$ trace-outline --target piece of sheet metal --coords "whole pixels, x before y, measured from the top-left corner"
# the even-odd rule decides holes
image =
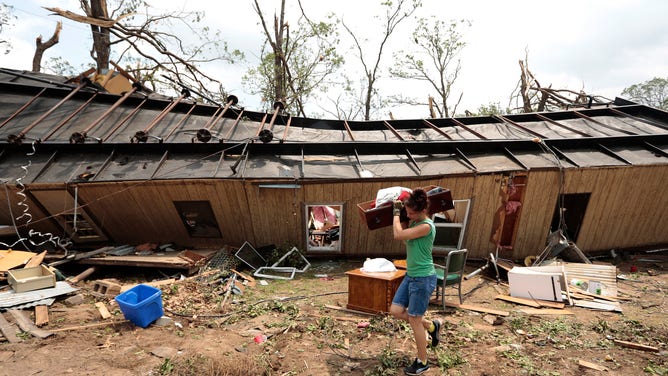
[[[44,299],[69,294],[78,290],[79,289],[73,287],[66,282],[62,281],[57,281],[55,287],[19,293],[11,291],[0,293],[0,308],[4,309],[20,305],[43,300]]]

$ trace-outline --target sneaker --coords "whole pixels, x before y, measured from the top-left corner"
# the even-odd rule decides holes
[[[432,323],[433,323],[435,328],[433,332],[429,332],[430,336],[431,336],[431,347],[436,347],[440,342],[440,330],[441,324],[439,320],[433,320]]]
[[[406,375],[420,375],[429,369],[429,365],[428,364],[424,364],[416,358],[412,365],[403,369]]]

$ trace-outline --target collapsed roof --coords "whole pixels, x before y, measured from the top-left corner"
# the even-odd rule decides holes
[[[409,120],[351,121],[299,118],[284,112],[278,102],[273,113],[247,111],[232,95],[225,104],[208,104],[195,101],[186,89],[173,98],[143,93],[140,84],[121,94],[111,94],[86,79],[71,83],[64,77],[0,68],[0,180],[8,182],[20,177],[23,183],[46,183],[205,178],[294,180],[301,179],[346,179],[432,176],[456,174],[474,174],[547,168],[667,164],[668,160],[668,113],[620,99],[608,105],[557,112],[496,116]],[[21,172],[28,159],[32,166],[24,177]]]

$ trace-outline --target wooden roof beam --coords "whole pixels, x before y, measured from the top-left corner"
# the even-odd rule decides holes
[[[632,132],[628,131],[615,127],[605,124],[586,115],[578,111],[573,111],[574,114],[588,121],[590,121],[603,127],[609,129],[613,130],[629,135],[637,135],[637,133]]]
[[[485,140],[487,139],[486,137],[470,128],[463,123],[458,120],[454,118],[449,119],[451,120],[458,126],[473,134],[477,137],[481,139]]]
[[[629,165],[633,165],[633,163],[626,159],[622,157],[621,156],[610,149],[599,143],[598,145],[599,151],[600,149],[603,153],[608,155]]]
[[[537,113],[535,115],[540,119],[546,121],[551,124],[555,125],[568,130],[577,134],[579,134],[584,137],[592,137],[591,135],[584,132],[571,127],[567,126],[549,118],[541,114]]]
[[[462,160],[464,165],[476,172],[479,170],[477,168],[469,159],[459,148],[455,148],[455,154]]]
[[[66,124],[74,117],[87,107],[99,93],[97,89],[90,98],[79,106],[76,110],[71,113],[64,119],[57,124],[49,133],[42,137],[40,137],[38,141],[41,142],[47,141],[51,136]]]
[[[566,160],[570,163],[577,167],[582,167],[572,159],[566,155],[566,154],[556,147],[554,146],[549,147],[552,149],[553,149],[556,154],[558,154],[558,156]]]
[[[411,163],[415,166],[418,171],[418,175],[422,174],[421,173],[421,169],[417,162],[413,156],[408,148],[406,148],[405,151],[406,156],[407,156]],[[402,141],[406,140],[399,134],[397,130],[393,127],[385,120],[383,120],[384,125],[398,138]]]
[[[654,126],[661,128],[665,130],[668,130],[668,126],[666,126],[666,124],[659,123],[652,121],[649,119],[642,118],[626,113],[615,108],[608,108],[606,109],[616,114],[629,118]]]
[[[52,113],[71,98],[78,92],[90,83],[90,80],[84,78],[79,85],[69,92],[67,96],[66,96],[35,120],[29,125],[16,135],[8,135],[8,142],[18,144],[22,143],[23,140],[28,132]]]
[[[45,92],[47,88],[45,87],[21,107],[17,110],[0,124],[0,129],[13,119],[20,114],[36,100]]]
[[[354,153],[359,169],[360,172],[366,170],[362,164],[358,153],[357,148],[353,148]],[[346,119],[345,121],[344,119],[343,123],[346,130],[348,134],[352,141],[356,141],[352,133],[352,131]]]
[[[506,155],[507,156],[516,163],[520,165],[524,170],[528,170],[531,169],[527,166],[516,156],[506,147],[504,147],[504,151]]]
[[[519,129],[524,131],[534,136],[541,138],[546,138],[545,136],[541,134],[519,124],[503,116],[499,115],[493,115],[492,117],[499,120],[503,123],[506,123]]]
[[[292,120],[292,116],[290,116],[286,124],[286,126],[282,137],[280,141],[278,142],[283,143],[286,141],[291,124]]]
[[[452,140],[452,137],[447,134],[446,132],[439,128],[438,127],[427,120],[425,119],[423,119],[423,123],[425,124],[438,133],[443,136],[450,140]]]
[[[236,128],[239,123],[242,116],[244,112],[243,108],[239,113],[235,121],[232,125],[230,129],[227,133],[224,138],[220,140],[220,142],[224,142],[224,140],[229,140],[231,135]]]
[[[153,119],[143,130],[137,131],[131,139],[131,143],[138,142],[145,143],[148,139],[150,131],[173,109],[184,99],[190,97],[190,90],[183,88],[179,97],[174,100]],[[163,142],[162,138],[151,136],[157,139],[161,143]]]
[[[664,157],[668,158],[668,153],[666,152],[662,149],[646,141],[642,144],[646,147],[653,152],[663,156]]]
[[[144,94],[144,99],[129,113],[120,121],[104,136],[100,138],[91,137],[97,139],[98,143],[102,143],[106,141],[124,124],[137,113],[144,104],[148,101],[149,97],[148,95]]]
[[[188,119],[193,110],[198,106],[197,102],[194,102],[191,107],[181,118],[174,126],[163,139],[166,141],[179,127],[184,123],[186,119]]]

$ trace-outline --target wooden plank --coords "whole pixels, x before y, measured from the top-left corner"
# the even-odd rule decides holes
[[[520,309],[520,311],[526,314],[535,315],[574,315],[575,313],[569,310],[565,309],[552,309],[544,308],[540,309],[532,308],[522,308],[524,309]]]
[[[23,331],[27,332],[36,337],[44,339],[54,334],[54,333],[36,327],[31,320],[26,317],[23,311],[15,309],[9,309],[8,311],[12,316],[18,325]]]
[[[96,302],[95,305],[101,315],[102,318],[105,319],[112,317],[112,316],[107,308],[103,302]]]
[[[598,301],[588,301],[578,300],[574,301],[574,305],[578,307],[582,307],[586,308],[595,309],[606,311],[622,312],[621,305],[617,302],[613,302],[605,303]]]
[[[0,330],[7,341],[11,343],[17,343],[22,341],[17,335],[19,331],[17,327],[13,324],[9,323],[5,318],[1,312],[0,315]]]
[[[47,252],[48,251],[44,251],[32,257],[24,267],[26,268],[40,266],[42,262]]]
[[[377,316],[377,314],[376,314],[354,310],[342,307],[331,305],[325,305],[326,308],[333,309],[339,311],[351,313],[366,316]]]
[[[20,265],[24,265],[36,254],[31,252],[18,251],[14,250],[0,250],[0,272],[5,272]]]
[[[446,302],[446,306],[449,307],[462,309],[486,313],[493,314],[501,316],[509,316],[511,312],[486,308],[484,307],[475,306],[467,304],[461,304]]]
[[[564,303],[540,300],[535,300],[510,296],[506,295],[498,295],[494,298],[501,300],[509,301],[514,303],[526,305],[534,308],[549,307],[549,308],[562,309],[566,306]]]
[[[68,281],[74,284],[75,284],[85,279],[95,272],[95,267],[89,267],[84,271]]]
[[[45,305],[38,305],[36,306],[35,307],[35,325],[39,327],[44,326],[42,325],[48,324],[49,320],[49,316],[48,307]]]
[[[644,351],[653,352],[659,352],[659,349],[657,347],[645,345],[640,344],[621,340],[616,340],[616,339],[612,341],[618,345],[622,347],[635,349]]]
[[[586,368],[601,371],[609,371],[609,369],[608,368],[597,364],[582,360],[578,360],[578,366]]]
[[[121,320],[117,321],[112,321],[92,324],[76,326],[71,327],[61,328],[51,330],[52,333],[67,331],[86,329],[103,326],[108,326],[118,324],[128,323],[129,321],[124,320]]]
[[[249,286],[253,287],[254,286],[256,285],[256,282],[254,278],[244,273],[238,272],[237,270],[233,269],[230,270],[233,272],[243,279],[247,281],[248,281]]]

